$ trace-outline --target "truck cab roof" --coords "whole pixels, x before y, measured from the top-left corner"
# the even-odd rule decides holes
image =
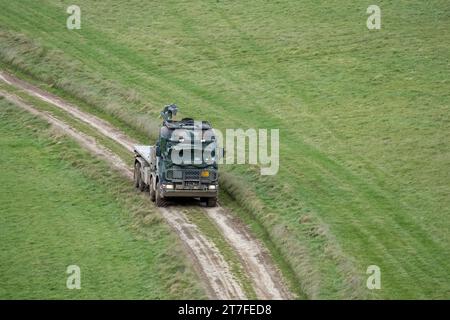
[[[171,120],[164,120],[163,123],[164,126],[170,129],[199,129],[206,130],[213,129],[208,121],[195,121],[194,119],[190,118],[183,118],[183,119],[179,121]]]

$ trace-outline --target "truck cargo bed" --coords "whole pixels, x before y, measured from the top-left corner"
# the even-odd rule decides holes
[[[146,162],[150,164],[151,162],[151,156],[154,149],[154,147],[153,146],[143,145],[138,145],[134,146],[134,152],[143,158]]]

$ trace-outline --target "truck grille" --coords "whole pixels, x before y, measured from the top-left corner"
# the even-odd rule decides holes
[[[189,169],[184,171],[185,175],[185,180],[199,180],[200,178],[200,170]]]
[[[209,177],[201,177],[201,172],[204,170],[200,169],[169,169],[166,173],[166,178],[170,180],[174,180],[195,181],[204,181],[206,182],[213,181],[217,180],[217,174],[216,170],[209,169]]]

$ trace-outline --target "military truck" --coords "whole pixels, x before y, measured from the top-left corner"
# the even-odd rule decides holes
[[[148,191],[151,200],[155,202],[158,207],[166,206],[170,198],[183,197],[199,198],[210,207],[216,206],[218,193],[218,169],[216,153],[218,149],[213,129],[208,121],[195,121],[190,118],[185,118],[178,121],[174,120],[178,110],[177,105],[167,105],[161,113],[163,119],[156,145],[138,145],[134,146],[135,159],[134,164],[134,186],[142,191]]]

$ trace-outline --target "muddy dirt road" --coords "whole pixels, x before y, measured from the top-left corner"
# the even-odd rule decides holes
[[[257,239],[253,237],[246,226],[227,210],[219,206],[215,208],[204,208],[205,212],[210,220],[214,222],[224,238],[237,254],[251,282],[258,299],[289,299],[294,298],[286,286],[279,271],[273,263],[267,250]],[[163,216],[182,241],[193,260],[197,270],[206,284],[211,298],[224,299],[246,299],[244,291],[230,270],[229,266],[215,245],[202,234],[195,224],[191,223],[186,215],[176,205],[160,209]],[[138,143],[104,120],[83,111],[75,106],[64,101],[60,98],[2,71],[0,75],[0,80],[65,111],[75,118],[91,126],[101,133],[124,147],[129,151],[133,151],[133,145]],[[0,91],[1,95],[26,110],[44,118],[62,131],[66,132],[88,150],[104,158],[125,175],[132,178],[132,169],[127,166],[122,159],[97,143],[93,138],[75,130],[46,112],[39,111],[19,98],[4,91]]]

